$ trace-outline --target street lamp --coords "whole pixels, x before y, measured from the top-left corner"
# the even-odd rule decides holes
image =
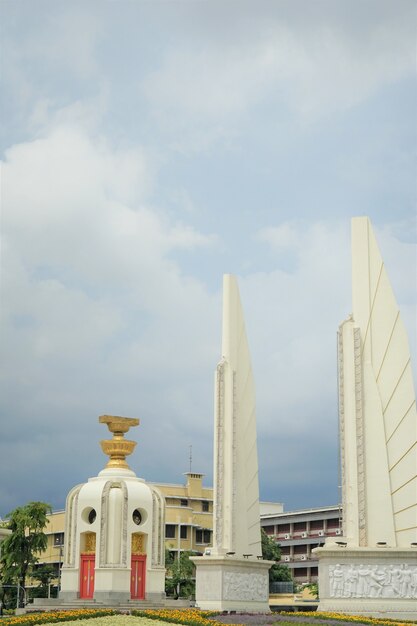
[[[63,553],[63,546],[61,543],[59,546],[59,559],[58,578],[58,587],[57,592],[58,598],[60,593],[61,587],[61,565]]]
[[[26,602],[26,592],[25,588],[20,585],[20,580],[21,580],[18,576],[17,581],[16,588],[17,594],[16,605],[16,609],[20,609],[20,590],[24,591],[23,592],[22,597],[23,595],[23,606],[25,606]]]

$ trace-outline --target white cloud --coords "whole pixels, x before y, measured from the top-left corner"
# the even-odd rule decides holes
[[[328,428],[337,418],[336,375],[336,334],[338,326],[351,311],[350,242],[350,220],[314,223],[291,221],[260,231],[257,236],[271,247],[271,266],[276,269],[268,273],[253,274],[241,280],[257,380],[260,418],[264,427],[279,429],[278,423],[285,423],[286,432],[314,436],[319,418],[321,427]],[[382,231],[375,229],[383,257],[407,325],[413,361],[416,355],[415,319],[416,297],[410,299],[410,270],[415,273],[415,246],[399,241],[396,237],[394,223]],[[278,269],[290,253],[295,260],[290,271]],[[286,421],[289,415],[297,418]]]
[[[245,39],[239,36],[239,22],[233,37],[228,40],[204,39],[200,42],[187,39],[187,45],[173,49],[168,48],[162,65],[147,77],[144,83],[145,94],[164,128],[185,134],[184,142],[192,133],[202,140],[211,132],[211,142],[237,132],[237,127],[251,122],[245,117],[256,105],[267,102],[284,104],[307,120],[312,121],[332,113],[344,111],[365,101],[380,89],[414,73],[414,41],[408,13],[405,9],[393,19],[391,15],[376,14],[374,21],[367,24],[364,35],[360,36],[343,20],[325,19],[313,22],[307,27],[298,21],[274,15],[268,20],[253,15],[254,26]]]
[[[18,247],[23,262],[32,267],[55,266],[65,269],[65,273],[75,273],[84,280],[98,283],[115,280],[130,284],[139,271],[143,281],[153,290],[151,276],[160,272],[171,274],[169,254],[176,249],[190,249],[211,244],[213,239],[195,231],[190,225],[179,223],[171,224],[162,212],[146,207],[145,200],[152,190],[153,178],[146,156],[141,149],[114,150],[102,140],[92,141],[83,132],[72,127],[60,127],[47,136],[30,143],[15,146],[7,151],[6,160],[3,166],[4,237]]]
[[[148,436],[141,462],[152,476],[166,477],[169,465],[177,460],[180,468],[181,443],[186,436],[211,429],[211,376],[216,357],[215,325],[218,294],[210,295],[203,283],[183,273],[171,256],[177,249],[191,251],[214,244],[212,238],[199,232],[186,223],[171,222],[162,210],[154,210],[145,201],[152,185],[147,158],[142,150],[112,150],[104,140],[92,140],[81,129],[55,128],[43,138],[10,148],[3,165],[2,266],[2,340],[3,360],[8,366],[1,379],[4,411],[15,416],[4,444],[8,455],[0,453],[0,472],[14,450],[23,450],[35,438],[37,446],[45,452],[41,439],[50,437],[49,462],[56,466],[56,477],[62,475],[62,498],[76,477],[74,473],[67,485],[70,448],[55,447],[53,442],[64,437],[78,446],[75,431],[91,434],[91,459],[102,463],[94,432],[97,415],[103,412],[144,416],[143,435]],[[15,476],[16,485],[24,483],[28,470],[24,461]],[[166,438],[170,422],[175,421],[175,437]],[[11,495],[5,492],[3,502],[8,502]],[[156,421],[161,434],[156,441]],[[156,453],[164,455],[163,463]],[[205,464],[212,461],[209,453]]]
[[[77,427],[93,436],[96,415],[103,411],[143,416],[140,468],[154,480],[172,480],[172,467],[184,466],[189,442],[195,444],[202,471],[210,471],[212,423],[212,373],[220,352],[220,294],[210,295],[203,281],[184,274],[171,257],[173,250],[209,247],[214,241],[185,223],[173,223],[160,211],[152,210],[147,203],[147,191],[154,183],[148,179],[147,156],[141,151],[112,152],[104,141],[93,141],[83,133],[61,128],[34,142],[16,146],[8,152],[4,172],[3,261],[2,265],[4,354],[10,367],[3,381],[5,402],[19,417],[18,449],[25,445],[22,439],[48,432],[57,421],[74,443]],[[335,332],[350,308],[349,222],[288,222],[260,230],[254,237],[269,249],[271,271],[249,274],[239,279],[257,388],[260,457],[269,457],[272,444],[297,450],[298,440],[313,442],[317,451],[336,446],[335,425],[337,420]],[[381,247],[397,263],[394,274],[401,275],[412,248],[394,238],[395,225],[383,232]],[[409,285],[404,281],[397,292],[400,304]],[[289,254],[295,259],[291,269],[280,267]],[[60,451],[63,469],[68,466],[67,451]],[[262,465],[268,469],[272,460],[264,458]],[[101,458],[97,448],[90,461]],[[282,463],[288,464],[288,456],[281,455]]]
[[[9,378],[17,376],[19,359],[26,353],[24,369],[29,378],[36,373],[38,363],[57,359],[65,368],[65,362],[79,362],[80,372],[76,378],[81,380],[83,367],[101,369],[109,351],[118,357],[113,366],[131,378],[140,366],[157,380],[161,371],[192,371],[191,350],[207,353],[206,337],[201,325],[215,301],[196,280],[183,274],[170,255],[180,249],[191,250],[212,244],[212,238],[196,231],[188,224],[172,223],[160,212],[153,210],[144,203],[150,185],[146,157],[141,151],[111,151],[105,142],[93,142],[80,131],[61,127],[42,139],[14,147],[8,151],[3,170],[3,216],[2,233],[4,241],[2,267],[4,333],[8,338],[5,347],[17,369],[10,369]],[[112,364],[108,363],[105,376],[109,376]],[[167,351],[161,363],[161,350]]]
[[[406,104],[410,84],[396,84],[415,69],[409,46],[414,47],[414,2],[332,2],[244,2],[236,9],[236,3],[167,3],[162,14],[156,5],[126,2],[66,6],[46,0],[47,20],[38,9],[9,2],[4,87],[7,94],[8,148],[3,166],[2,214],[2,296],[3,406],[10,425],[0,440],[0,475],[8,471],[15,454],[30,458],[32,480],[29,485],[27,462],[20,463],[0,500],[14,503],[37,484],[39,498],[49,499],[48,475],[61,502],[73,483],[97,472],[104,462],[96,442],[103,435],[95,420],[102,411],[140,416],[142,420],[135,470],[153,480],[181,480],[179,470],[187,469],[188,443],[193,443],[199,470],[211,473],[212,373],[220,352],[220,274],[225,268],[245,275],[239,279],[256,379],[263,485],[274,482],[278,500],[291,472],[293,497],[301,506],[313,490],[300,473],[299,457],[304,459],[320,493],[329,493],[320,476],[333,470],[336,410],[335,332],[350,309],[349,206],[360,206],[374,217],[383,256],[411,336],[415,335],[415,291],[410,268],[416,267],[409,227],[401,219],[411,213],[411,113]],[[358,115],[349,115],[350,108],[364,104]],[[81,461],[74,468],[73,448]],[[45,464],[57,469],[52,476]]]

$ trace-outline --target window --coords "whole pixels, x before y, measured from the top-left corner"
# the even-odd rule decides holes
[[[307,523],[305,522],[297,522],[295,523],[294,524],[294,532],[305,531],[307,530]]]
[[[180,502],[181,506],[187,507],[188,505],[188,500],[186,499],[181,499]]]
[[[303,578],[307,578],[307,568],[305,567],[301,567],[294,570],[294,577],[297,579]]]
[[[196,532],[196,543],[203,543],[207,544],[210,543],[210,537],[211,531],[207,529],[197,529]]]
[[[137,509],[136,508],[133,512],[132,517],[133,521],[136,525],[140,525],[142,520],[142,517],[140,511]]]
[[[58,533],[55,533],[53,537],[53,545],[56,546],[62,546],[64,543],[64,533],[62,532]]]
[[[175,538],[175,525],[173,524],[166,524],[165,529],[165,537],[168,538]]]
[[[187,539],[187,526],[181,525],[180,528],[180,538],[183,539]]]
[[[274,526],[272,525],[268,526],[264,526],[263,529],[265,533],[269,535],[273,535],[274,533]]]
[[[209,502],[205,501],[202,501],[202,511],[205,512],[209,512]]]
[[[279,524],[278,527],[278,533],[289,533],[290,531],[290,524],[288,523],[284,524]]]
[[[339,518],[333,518],[327,520],[327,528],[335,529],[339,528],[340,523],[339,522]]]
[[[323,520],[319,519],[321,520],[314,520],[310,521],[310,530],[322,530],[323,528]]]

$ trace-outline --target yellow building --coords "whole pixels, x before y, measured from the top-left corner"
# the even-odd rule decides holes
[[[64,532],[65,511],[57,511],[47,516],[48,522],[45,532],[48,538],[47,548],[39,557],[39,561],[38,565],[52,565],[56,572],[56,578],[59,579],[60,575],[60,570],[63,558]]]
[[[166,546],[171,552],[190,551],[202,553],[207,545],[211,545],[213,522],[213,489],[202,485],[203,474],[190,472],[186,474],[187,479],[185,485],[167,484],[155,484],[165,497],[166,505],[166,517],[165,538]]]

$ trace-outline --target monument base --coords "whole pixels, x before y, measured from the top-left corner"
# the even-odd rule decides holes
[[[196,606],[203,610],[247,612],[269,612],[269,569],[275,562],[263,560],[238,559],[231,556],[205,556],[191,558],[196,567]]]
[[[339,543],[326,543],[324,547],[317,548],[313,551],[319,560],[319,602],[318,611],[336,612],[346,614],[405,620],[417,620],[417,548],[392,548],[386,547],[364,548],[344,546],[346,539],[340,538]]]

